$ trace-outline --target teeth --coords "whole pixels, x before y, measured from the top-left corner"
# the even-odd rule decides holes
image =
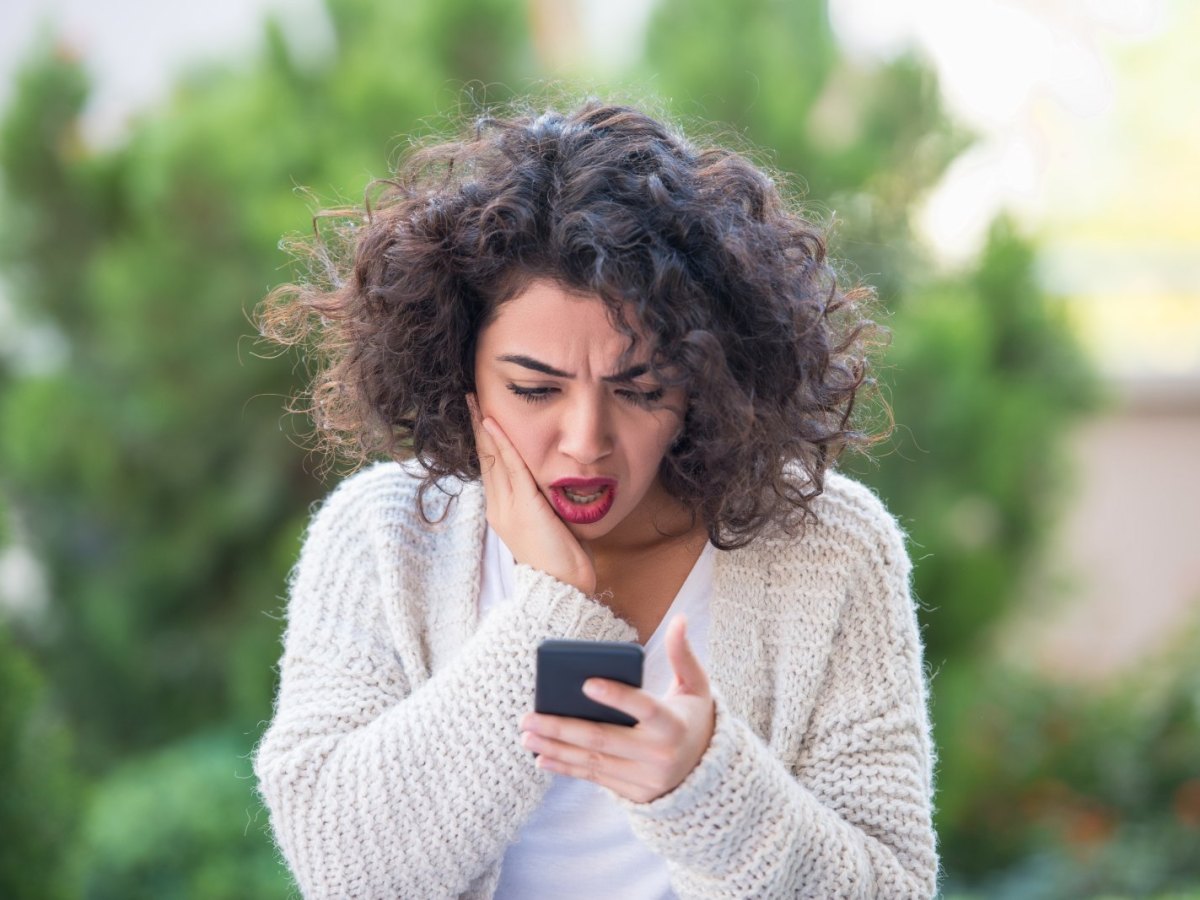
[[[563,488],[565,495],[573,502],[579,504],[585,504],[594,502],[604,495],[606,489],[602,488],[595,492],[590,494],[580,494],[570,489]]]

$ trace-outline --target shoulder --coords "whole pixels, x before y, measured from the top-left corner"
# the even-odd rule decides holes
[[[386,539],[393,541],[422,534],[432,534],[463,518],[472,518],[480,502],[478,485],[447,479],[436,482],[422,494],[421,487],[426,471],[415,461],[382,461],[362,468],[344,479],[319,503],[312,517],[306,541],[347,538],[353,535],[371,540]]]
[[[899,523],[876,493],[868,486],[836,471],[826,473],[824,491],[814,500],[813,511],[817,520],[813,532],[860,548],[871,556],[877,556],[882,564],[908,567],[909,561],[905,546],[905,534]]]
[[[813,517],[793,536],[780,535],[765,537],[752,544],[762,563],[804,573],[805,578],[821,577],[840,582],[866,577],[873,581],[882,576],[896,584],[908,581],[911,569],[903,530],[877,494],[869,487],[841,473],[831,470],[825,475],[822,493],[812,500],[810,507]]]
[[[825,491],[813,503],[818,522],[798,541],[806,564],[840,587],[839,626],[846,632],[868,636],[868,644],[900,654],[910,662],[921,657],[920,631],[912,589],[912,567],[903,530],[876,493],[866,485],[832,471],[826,476]]]
[[[404,505],[416,498],[422,472],[414,462],[381,461],[359,469],[340,481],[320,504],[320,515],[360,515],[391,506]]]

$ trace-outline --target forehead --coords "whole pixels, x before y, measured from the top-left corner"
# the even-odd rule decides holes
[[[516,342],[527,348],[574,355],[584,352],[614,359],[625,353],[630,346],[630,338],[614,327],[608,306],[598,296],[568,291],[553,281],[538,279],[499,307],[495,316],[480,335],[480,346]],[[639,336],[639,354],[646,345],[644,331],[631,322]]]

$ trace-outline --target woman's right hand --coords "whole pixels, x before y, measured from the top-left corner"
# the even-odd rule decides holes
[[[590,555],[555,512],[540,490],[527,465],[494,419],[482,417],[475,394],[467,394],[467,400],[471,413],[485,496],[488,522],[513,554],[515,560],[544,572],[590,596],[596,589],[595,567]]]

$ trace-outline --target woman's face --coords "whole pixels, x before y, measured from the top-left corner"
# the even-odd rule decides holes
[[[527,465],[545,498],[577,537],[588,541],[606,536],[624,522],[631,526],[645,520],[666,497],[658,478],[660,461],[681,430],[686,398],[682,387],[665,388],[645,372],[649,349],[644,341],[638,344],[643,351],[625,371],[618,371],[628,339],[611,325],[601,299],[568,293],[551,280],[534,280],[526,290],[501,306],[492,322],[479,333],[475,362],[477,400],[483,415],[495,419]]]

